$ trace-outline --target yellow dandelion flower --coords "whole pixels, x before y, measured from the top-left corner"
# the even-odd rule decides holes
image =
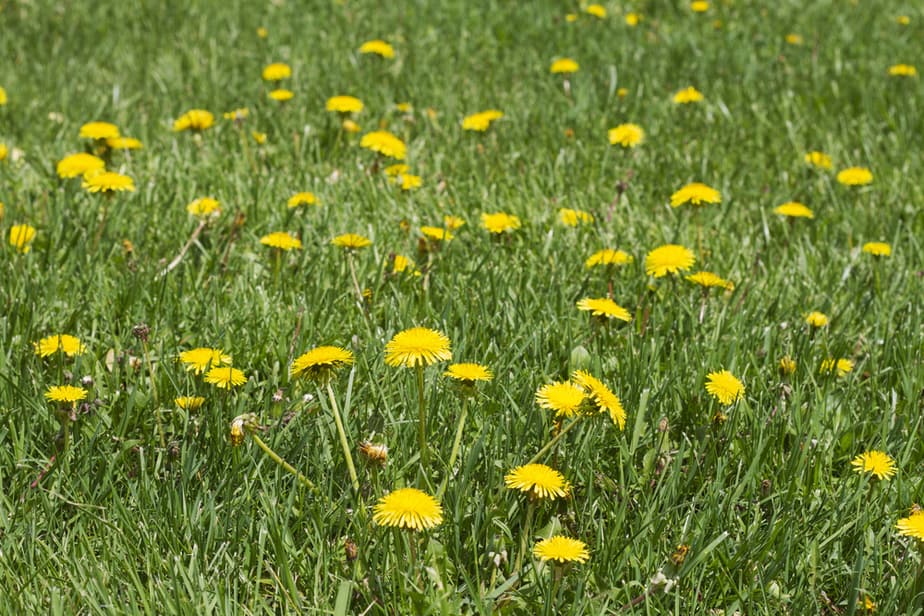
[[[627,253],[621,250],[607,248],[596,252],[585,261],[585,267],[590,268],[601,265],[621,265],[633,262],[634,258]]]
[[[631,123],[623,123],[608,131],[608,140],[611,145],[619,145],[625,148],[633,148],[642,143],[645,137],[645,132],[639,125]]]
[[[178,132],[187,130],[202,131],[214,126],[214,116],[210,111],[199,109],[192,109],[180,116],[173,124],[173,131]]]
[[[4,161],[7,157],[9,152],[8,146],[6,144],[0,143],[0,162]]]
[[[52,386],[48,388],[44,396],[49,401],[75,404],[76,402],[86,398],[88,393],[84,388],[68,385],[61,386]]]
[[[428,239],[436,241],[450,241],[455,236],[447,229],[441,227],[429,226],[421,226],[420,228],[421,234],[425,236]]]
[[[203,379],[207,383],[212,384],[220,388],[229,390],[236,386],[240,386],[247,382],[247,378],[241,370],[228,366],[210,368]]]
[[[223,118],[237,122],[241,122],[249,116],[249,108],[239,108],[228,112],[223,113]]]
[[[266,143],[267,139],[267,134],[265,133],[254,130],[255,131],[251,131],[251,136],[258,145],[262,145]]]
[[[11,225],[10,231],[9,242],[20,254],[25,254],[31,251],[31,244],[36,234],[36,229],[30,225],[26,224]]]
[[[204,347],[199,347],[187,351],[181,352],[179,356],[179,361],[184,364],[187,371],[194,371],[196,375],[200,374],[210,367],[229,366],[232,362],[232,358],[219,349]]]
[[[788,356],[784,356],[779,360],[778,367],[780,372],[785,375],[791,375],[796,371],[797,365],[796,361]]]
[[[537,404],[542,408],[555,411],[555,417],[570,417],[578,414],[586,398],[586,392],[582,387],[569,381],[561,382],[555,382],[541,386],[538,390],[535,397]]]
[[[406,144],[399,138],[388,131],[380,130],[368,133],[363,136],[360,142],[360,146],[388,157],[398,160],[404,160],[406,156]]]
[[[862,167],[851,167],[841,170],[836,177],[837,181],[843,185],[850,186],[859,186],[871,184],[873,181],[873,175],[869,169]]]
[[[675,93],[673,97],[673,102],[676,104],[689,104],[702,101],[704,97],[702,93],[692,86],[690,86]]]
[[[662,277],[668,274],[690,269],[695,264],[695,256],[690,250],[680,245],[668,244],[654,249],[647,254],[645,260],[645,264],[646,274],[655,277]]]
[[[503,117],[504,113],[501,110],[492,109],[466,116],[463,120],[462,126],[463,130],[484,132],[490,127],[493,122]]]
[[[707,376],[706,391],[717,399],[722,405],[728,405],[743,397],[745,390],[743,383],[727,370],[710,373]]]
[[[385,347],[385,361],[387,365],[395,367],[406,367],[427,366],[439,361],[450,361],[452,357],[449,338],[440,331],[422,327],[415,327],[396,333]]]
[[[516,216],[501,212],[494,213],[481,213],[481,220],[482,227],[491,233],[498,234],[509,233],[521,227],[521,220]]]
[[[805,322],[815,328],[819,328],[827,326],[829,322],[828,316],[823,313],[817,311],[813,311],[805,315]]]
[[[534,547],[533,552],[534,556],[544,562],[551,560],[560,563],[564,563],[577,562],[583,564],[590,558],[590,554],[585,543],[579,540],[563,536],[557,535],[541,541]]]
[[[690,5],[691,10],[695,12],[702,13],[708,11],[709,7],[709,3],[704,0],[694,0]]]
[[[508,489],[518,490],[527,494],[532,498],[555,500],[555,499],[567,497],[569,492],[568,482],[561,473],[543,464],[528,464],[515,468],[504,477],[505,484]]]
[[[724,279],[714,273],[706,271],[701,271],[685,277],[686,280],[706,288],[719,287],[729,290],[734,290],[734,283]]]
[[[460,228],[466,224],[464,220],[458,216],[448,215],[444,215],[443,219],[445,227],[451,231],[456,230]]]
[[[362,111],[364,107],[363,101],[355,97],[346,95],[340,95],[334,96],[328,99],[325,107],[327,111],[343,113],[357,113]]]
[[[259,27],[256,29],[256,33],[259,38],[263,39],[267,38],[268,34],[268,29],[264,27]]]
[[[186,209],[189,214],[200,217],[206,217],[215,214],[219,214],[221,211],[220,204],[216,199],[209,197],[203,197],[195,199],[186,206]]]
[[[813,219],[814,217],[812,210],[803,204],[798,202],[787,202],[776,207],[773,211],[776,214],[791,218],[804,218]]]
[[[396,164],[390,165],[384,168],[384,173],[389,177],[396,177],[409,171],[410,167],[406,164],[400,163]]]
[[[567,13],[565,17],[566,22],[571,23],[576,22],[578,18],[578,15],[574,13]]]
[[[8,96],[6,90],[1,85],[0,88],[0,106],[5,106],[8,102]]]
[[[290,90],[286,89],[276,89],[268,92],[268,97],[273,100],[280,102],[290,101],[294,96],[294,92]]]
[[[190,411],[198,410],[205,403],[205,398],[200,396],[183,396],[175,398],[174,401],[178,408]]]
[[[449,365],[444,375],[462,382],[473,383],[476,381],[491,381],[493,378],[493,374],[488,368],[476,363],[458,363]]]
[[[609,414],[611,420],[621,430],[625,429],[626,413],[619,398],[601,381],[586,371],[579,370],[572,373],[572,381],[586,390],[587,396],[596,408],[597,412]]]
[[[575,227],[581,224],[590,224],[594,221],[594,217],[589,213],[582,210],[569,208],[561,208],[558,212],[558,218],[561,223],[570,227]]]
[[[896,474],[896,465],[894,459],[884,452],[875,450],[871,450],[863,453],[854,458],[851,463],[857,473],[862,474],[869,474],[880,480],[887,480]]]
[[[274,232],[260,237],[260,243],[280,250],[289,251],[295,249],[301,249],[302,245],[301,240],[286,232]]]
[[[591,4],[586,7],[585,12],[588,14],[600,19],[606,19],[607,13],[605,7],[599,4]]]
[[[905,26],[910,25],[911,21],[910,17],[906,15],[901,15],[897,17],[896,18],[896,23],[900,25]]]
[[[265,66],[262,72],[262,76],[263,80],[268,81],[275,82],[290,78],[292,73],[289,64],[278,62]]]
[[[390,59],[395,56],[394,48],[388,43],[382,40],[375,39],[365,42],[360,47],[358,51],[362,54],[374,54],[384,58]]]
[[[924,510],[916,510],[908,517],[902,518],[897,521],[896,526],[900,535],[911,537],[920,541],[924,541]]]
[[[676,208],[683,204],[688,203],[697,206],[707,204],[716,204],[721,202],[721,195],[719,191],[707,185],[698,182],[694,182],[686,185],[672,194],[670,203],[672,207]]]
[[[803,38],[801,35],[794,33],[790,33],[785,36],[785,41],[789,44],[795,46],[799,46],[803,44]]]
[[[863,245],[862,250],[864,252],[878,257],[891,256],[891,248],[890,244],[883,242],[868,242]]]
[[[832,168],[832,158],[827,154],[820,151],[812,151],[805,154],[804,161],[808,166],[828,170]]]
[[[85,352],[85,347],[77,337],[65,334],[58,334],[52,336],[46,337],[33,344],[36,354],[43,358],[50,356],[59,351],[70,357],[81,355]]]
[[[346,132],[354,134],[360,132],[362,129],[360,125],[354,121],[350,119],[344,119],[341,124],[341,128]]]
[[[576,303],[578,310],[591,312],[592,316],[599,317],[606,319],[615,319],[627,322],[631,321],[631,315],[626,309],[618,305],[611,298],[583,298]]]
[[[373,521],[378,525],[419,530],[430,529],[440,524],[443,518],[442,509],[437,500],[423,491],[413,488],[401,488],[381,497],[373,509]]]
[[[352,352],[344,348],[333,346],[322,346],[310,350],[294,360],[290,368],[290,377],[304,377],[319,383],[324,383],[330,380],[335,372],[341,368],[352,364],[354,360]]]
[[[624,20],[626,24],[630,27],[635,27],[641,22],[642,17],[639,13],[630,12],[625,15]]]
[[[413,110],[413,106],[408,102],[400,102],[395,105],[396,110],[402,113],[411,113]]]
[[[416,190],[422,186],[422,177],[417,175],[402,173],[392,180],[392,182],[398,184],[403,191]]]
[[[629,93],[629,92],[628,88],[623,87],[619,88],[618,88],[616,93],[618,98],[623,99],[627,97]]]
[[[413,260],[403,255],[395,254],[393,259],[392,270],[393,273],[413,272],[417,270]]]
[[[553,62],[550,67],[550,72],[553,74],[571,74],[576,72],[579,70],[579,66],[577,62],[570,58],[560,58]]]
[[[343,248],[353,250],[357,250],[371,245],[372,241],[364,236],[352,233],[347,233],[335,237],[331,240],[331,244]]]
[[[287,208],[294,208],[303,205],[314,205],[321,206],[315,194],[309,192],[300,192],[293,195],[287,200]]]
[[[822,361],[819,372],[825,374],[829,374],[836,371],[838,377],[844,377],[853,370],[854,364],[851,360],[844,358],[829,358]]]
[[[888,72],[890,76],[911,77],[916,77],[917,73],[916,69],[913,65],[903,64],[897,64],[889,67]]]
[[[119,137],[115,138],[109,138],[106,142],[108,147],[115,150],[134,150],[143,148],[143,144],[139,139],[128,137]]]
[[[131,177],[114,172],[99,171],[86,174],[82,183],[82,188],[91,193],[110,193],[126,191],[132,192],[136,189]]]
[[[107,122],[94,121],[85,124],[81,126],[79,134],[80,138],[99,140],[103,140],[113,138],[118,138],[120,135],[118,127],[114,124]]]

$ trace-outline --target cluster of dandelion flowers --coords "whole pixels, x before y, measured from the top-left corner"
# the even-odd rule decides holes
[[[511,232],[521,227],[521,220],[517,216],[501,212],[494,213],[481,213],[481,220],[482,227],[491,233],[497,235]]]
[[[116,172],[100,171],[86,173],[81,187],[91,193],[109,193],[122,192],[127,191],[132,193],[135,189],[135,185],[131,177]]]
[[[537,391],[535,398],[537,404],[542,408],[555,411],[555,418],[570,417],[579,414],[586,398],[586,392],[582,387],[569,381],[556,382],[541,386]]]
[[[810,208],[799,202],[787,202],[776,207],[773,211],[776,214],[790,218],[801,218],[814,219],[814,214]]]
[[[829,322],[828,316],[823,313],[816,311],[812,311],[805,316],[805,322],[813,328],[821,328],[827,326]]]
[[[576,73],[579,69],[578,63],[572,59],[567,57],[555,60],[550,67],[550,73],[555,74],[564,74],[566,75]]]
[[[381,497],[373,509],[373,520],[377,525],[418,530],[423,530],[433,528],[442,522],[443,514],[440,504],[430,495],[420,490],[413,488],[401,488]]]
[[[713,272],[701,271],[684,277],[688,281],[698,285],[706,289],[719,287],[729,291],[734,290],[734,283],[719,276]]]
[[[47,400],[54,402],[73,404],[86,398],[88,393],[84,388],[68,385],[61,386],[52,386],[48,388],[44,395]]]
[[[631,314],[624,308],[615,303],[611,298],[583,298],[576,303],[578,310],[590,312],[592,316],[601,318],[605,320],[614,319],[627,322],[631,321]]]
[[[64,179],[68,179],[86,175],[87,174],[105,170],[105,162],[99,157],[86,153],[81,152],[66,156],[57,163],[56,170],[58,176]]]
[[[804,155],[804,162],[810,167],[826,170],[830,170],[833,165],[831,157],[826,153],[819,151],[810,151]]]
[[[290,66],[284,63],[276,62],[265,66],[262,72],[262,76],[263,80],[268,81],[275,82],[290,78],[292,73]]]
[[[886,257],[891,256],[892,250],[890,244],[883,242],[867,242],[862,247],[862,252],[878,257]]]
[[[688,270],[695,264],[695,256],[690,250],[681,245],[667,244],[654,249],[647,254],[645,260],[646,274],[657,278],[682,271]]]
[[[404,160],[406,156],[406,144],[399,138],[388,131],[381,130],[368,133],[361,138],[360,146],[364,148],[397,160]]]
[[[176,406],[184,410],[191,411],[198,410],[205,403],[205,398],[201,396],[181,396],[174,399]]]
[[[888,68],[888,73],[890,76],[905,77],[917,77],[917,72],[915,66],[906,64],[896,64]]]
[[[924,541],[924,510],[917,509],[908,517],[902,518],[897,521],[896,526],[900,535],[911,537],[920,541]]]
[[[35,237],[36,233],[36,229],[30,225],[26,224],[17,224],[10,227],[10,233],[9,237],[10,245],[14,247],[20,254],[25,254],[31,251],[31,244]]]
[[[686,185],[672,194],[670,202],[671,206],[675,208],[686,203],[696,206],[707,204],[717,204],[721,202],[721,195],[719,191],[705,184],[699,182],[695,182]]]
[[[334,237],[330,242],[335,246],[349,250],[356,250],[370,246],[372,242],[371,240],[361,235],[353,233],[348,233]]]
[[[179,361],[184,364],[187,371],[194,371],[196,375],[200,374],[210,367],[227,366],[232,364],[232,358],[219,349],[204,347],[199,347],[179,353]]]
[[[326,102],[325,109],[328,111],[342,113],[358,113],[362,111],[364,107],[363,101],[355,97],[347,95],[339,95],[329,98]]]
[[[387,344],[385,348],[385,361],[389,366],[398,367],[406,367],[427,366],[439,361],[450,361],[452,357],[449,338],[440,331],[422,327],[415,327],[397,333]]]
[[[623,430],[626,422],[626,413],[619,398],[601,381],[586,371],[578,370],[572,374],[573,382],[584,389],[595,410],[600,413],[608,413],[613,423]]]
[[[214,126],[214,116],[210,111],[199,109],[192,109],[180,116],[173,124],[173,131],[178,132],[189,130],[202,131]]]
[[[488,130],[493,122],[503,117],[504,113],[501,110],[491,109],[464,117],[462,124],[463,130],[471,131],[484,132]]]
[[[869,474],[880,480],[887,480],[896,474],[896,465],[894,459],[884,452],[876,450],[871,450],[863,453],[854,458],[851,463],[855,471],[860,474]]]
[[[594,219],[593,215],[585,211],[571,208],[560,208],[558,212],[558,218],[560,222],[566,226],[572,227],[576,227],[580,224],[585,224],[585,225],[593,223]]]
[[[606,248],[596,252],[585,261],[585,267],[589,269],[596,266],[605,265],[622,265],[632,263],[634,258],[624,251],[610,248]]]
[[[533,552],[534,556],[544,562],[551,560],[561,564],[576,562],[583,564],[590,558],[590,554],[585,543],[579,540],[563,536],[557,535],[541,541],[534,547]]]
[[[247,376],[240,370],[229,366],[213,367],[207,372],[204,378],[205,382],[216,386],[220,388],[229,390],[233,387],[243,385],[247,380]]]
[[[569,484],[561,473],[543,464],[529,464],[515,468],[504,477],[505,486],[509,489],[518,490],[527,494],[532,498],[553,500],[567,497],[569,493]]]
[[[118,138],[120,135],[119,128],[114,124],[108,122],[95,121],[82,124],[79,133],[80,138],[99,140],[104,140],[112,138]]]
[[[723,370],[718,372],[708,373],[705,387],[706,391],[718,400],[722,405],[729,405],[742,398],[745,392],[745,388],[742,382],[738,379],[728,370]]]
[[[853,370],[854,364],[851,360],[844,358],[829,358],[822,361],[820,368],[820,372],[824,374],[829,374],[836,371],[838,377],[843,377],[850,373]]]
[[[34,344],[35,354],[43,358],[50,356],[59,351],[69,357],[81,355],[85,352],[85,347],[77,337],[66,334],[59,334],[43,338]]]
[[[849,167],[838,172],[836,178],[839,183],[846,186],[859,186],[868,185],[873,182],[873,174],[869,169],[862,167]]]
[[[263,236],[259,239],[261,244],[285,251],[302,248],[301,240],[286,232],[274,232]]]
[[[293,195],[287,200],[287,208],[295,208],[301,205],[315,205],[320,206],[317,198],[312,192],[300,192]]]
[[[290,377],[304,377],[322,384],[328,382],[333,376],[336,371],[343,367],[351,365],[354,360],[352,352],[344,348],[333,346],[321,346],[310,350],[294,360],[290,368]]]
[[[642,143],[645,137],[645,132],[639,125],[632,123],[625,123],[608,130],[608,140],[611,145],[619,145],[625,148],[633,148]]]
[[[360,54],[372,54],[377,55],[383,58],[390,59],[394,57],[395,53],[394,48],[388,43],[382,40],[374,39],[363,43],[358,50]]]
[[[689,104],[702,101],[704,97],[702,93],[692,86],[687,87],[675,93],[672,100],[676,104]]]

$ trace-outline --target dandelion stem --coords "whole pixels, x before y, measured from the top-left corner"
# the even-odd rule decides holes
[[[364,306],[364,298],[357,277],[352,251],[348,249],[347,256],[349,267],[354,289],[360,306]]]
[[[426,468],[429,464],[429,453],[427,445],[426,432],[426,410],[424,392],[424,369],[422,363],[418,363],[416,367],[417,375],[418,402],[419,410],[418,433],[418,443],[420,451],[420,455],[421,465]]]
[[[461,443],[468,411],[468,399],[467,397],[462,400],[462,408],[459,419],[456,433],[447,468],[447,472],[437,493],[436,498],[439,501],[442,497],[448,484],[449,476],[460,451]]]
[[[291,474],[297,478],[300,483],[309,489],[319,494],[320,492],[315,484],[284,460],[277,454],[256,434],[251,434],[252,438],[263,451],[274,461]]]
[[[525,552],[528,548],[527,542],[528,543],[530,534],[534,508],[534,504],[531,498],[527,506],[526,516],[519,549],[512,573],[519,575],[521,571],[521,568]]]
[[[353,488],[358,491],[360,487],[357,474],[352,457],[349,444],[346,435],[333,390],[329,381],[326,387],[331,406],[331,411],[333,415],[341,444],[345,457]]]
[[[581,416],[576,416],[571,422],[566,425],[544,446],[540,450],[527,464],[533,464],[538,462],[550,449],[556,445],[558,441],[580,421]]]
[[[151,361],[147,342],[142,339],[142,347],[146,364],[148,368],[151,384],[151,388],[156,409],[154,414],[156,419],[159,435],[161,447],[166,449],[166,443],[165,432],[159,406],[159,397],[155,377],[153,366]]]

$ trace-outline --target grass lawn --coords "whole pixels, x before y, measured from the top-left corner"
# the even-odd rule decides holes
[[[8,613],[570,614],[921,614],[924,606],[924,424],[924,248],[921,82],[913,66],[924,54],[924,12],[912,1],[607,0],[602,6],[548,1],[112,2],[0,1],[0,233],[0,611]]]

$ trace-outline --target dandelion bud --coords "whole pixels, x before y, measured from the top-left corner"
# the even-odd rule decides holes
[[[351,562],[355,561],[358,556],[358,548],[357,544],[353,541],[351,539],[347,538],[344,543],[344,549],[347,561]]]
[[[256,415],[252,413],[246,413],[235,418],[231,423],[229,437],[233,446],[237,446],[243,443],[246,433],[252,433],[261,429]]]

